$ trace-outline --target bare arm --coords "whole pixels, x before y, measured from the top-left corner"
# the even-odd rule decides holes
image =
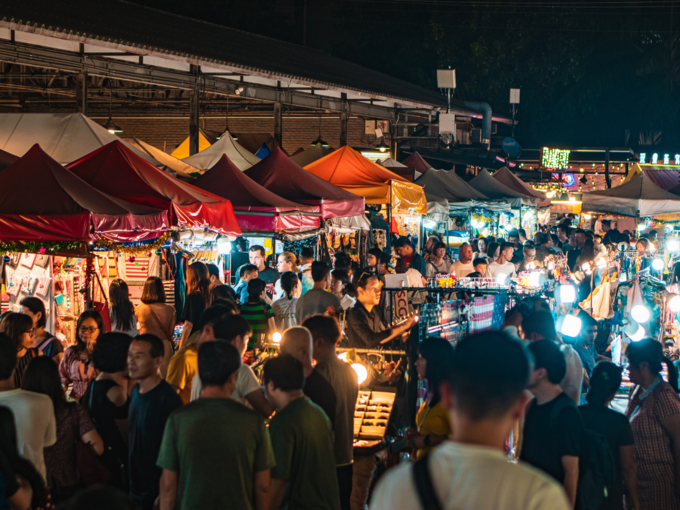
[[[93,429],[81,436],[83,441],[83,442],[90,445],[97,455],[102,455],[104,451],[104,444],[103,440],[99,434],[96,429]]]
[[[401,335],[410,329],[415,323],[415,317],[412,317],[407,320],[407,322],[399,326],[392,328],[389,336],[379,343],[384,344]],[[406,341],[405,337],[402,341]]]
[[[640,510],[639,498],[638,493],[636,468],[633,456],[633,449],[632,445],[628,445],[619,447],[619,451],[621,462],[622,473],[628,493],[632,502],[634,510]]]
[[[263,471],[259,471],[254,473],[254,490],[255,510],[270,510],[270,487],[271,477],[270,470]],[[163,507],[162,510],[166,510]]]
[[[160,482],[160,510],[175,510],[176,505],[178,482],[178,472],[165,469],[163,470]]]
[[[179,348],[183,347],[186,343],[191,335],[193,327],[193,323],[185,320],[181,338]]]
[[[255,411],[262,415],[264,418],[268,418],[274,413],[274,409],[265,397],[262,391],[259,389],[252,392],[245,396],[246,400],[248,401]]]
[[[673,452],[676,477],[676,481],[680,479],[680,414],[676,414],[668,418],[661,420],[661,424],[668,433],[671,439]],[[679,488],[676,482],[676,490]]]
[[[566,455],[562,457],[562,463],[565,473],[563,486],[568,500],[573,508],[575,504],[579,472],[578,457]]]
[[[287,480],[272,478],[271,481],[271,498],[269,506],[270,510],[277,510],[281,504],[286,491]]]
[[[31,507],[32,489],[29,483],[24,479],[20,477],[17,477],[17,481],[19,488],[13,495],[7,498],[10,504],[11,510],[27,510]]]
[[[59,366],[61,361],[63,357],[63,352],[59,352],[61,353],[58,353],[52,358],[55,363]]]

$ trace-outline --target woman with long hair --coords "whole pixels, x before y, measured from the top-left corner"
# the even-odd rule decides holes
[[[630,380],[636,385],[632,391],[626,414],[630,421],[634,437],[633,455],[637,471],[640,508],[652,508],[656,510],[668,510],[680,508],[680,404],[677,369],[669,359],[663,355],[661,344],[652,338],[647,338],[637,342],[630,343],[626,352],[629,363]],[[668,383],[661,376],[662,364],[666,365],[668,373]]]
[[[286,329],[297,325],[296,312],[296,306],[301,288],[301,283],[296,274],[291,271],[283,273],[279,281],[285,296],[272,302],[271,308],[274,312],[277,330],[282,332]]]
[[[67,348],[59,366],[59,373],[64,387],[73,386],[70,397],[76,400],[80,399],[85,392],[89,383],[96,378],[96,372],[91,358],[94,347],[100,335],[104,333],[104,324],[100,313],[95,310],[87,310],[79,316],[76,327],[76,344]]]
[[[111,281],[109,289],[109,314],[111,326],[111,332],[119,332],[128,334],[134,336],[138,334],[137,325],[134,306],[131,301],[129,295],[129,289],[127,283],[121,279],[115,279]]]
[[[496,261],[500,255],[500,244],[496,242],[491,242],[488,244],[487,251],[487,255],[489,263]]]
[[[93,363],[99,375],[89,386],[81,400],[81,404],[91,417],[104,443],[104,452],[101,457],[101,461],[113,475],[111,485],[123,489],[127,486],[127,475],[128,453],[127,440],[128,428],[127,423],[129,406],[128,391],[128,376],[127,363],[128,351],[132,338],[125,333],[105,333],[98,339],[92,354]]]
[[[18,447],[16,425],[13,413],[8,407],[0,406],[0,476],[3,480],[6,498],[10,505],[6,508],[26,510],[30,508],[38,510],[45,503],[46,493],[42,476],[30,461],[20,455]]]
[[[141,302],[135,309],[135,313],[139,334],[154,334],[162,340],[164,345],[164,354],[161,366],[161,374],[165,379],[173,350],[174,329],[176,318],[176,313],[174,307],[166,303],[166,296],[162,280],[158,277],[153,276],[147,278],[142,291]]]
[[[623,490],[624,482],[634,508],[640,508],[638,494],[636,469],[633,454],[633,433],[627,417],[609,407],[621,384],[622,379],[620,367],[611,362],[601,361],[595,365],[590,378],[590,389],[586,398],[587,404],[579,407],[585,427],[603,436],[607,442],[615,462],[615,473],[614,484],[608,488],[608,499],[598,510],[623,510],[624,506]]]
[[[57,337],[46,331],[47,317],[45,306],[42,300],[36,297],[26,297],[20,301],[21,308],[21,312],[29,316],[33,321],[34,336],[33,347],[37,348],[41,351],[42,355],[52,358],[58,366],[63,356],[64,349],[62,343]]]
[[[294,253],[289,251],[285,251],[278,255],[276,268],[279,274],[281,275],[286,272],[296,272],[297,268],[297,259]],[[280,278],[275,282],[274,289],[274,294],[273,298],[275,301],[284,297],[284,292],[281,286]]]
[[[249,350],[257,341],[258,337],[262,334],[267,335],[272,332],[276,331],[275,315],[271,307],[264,301],[266,284],[263,280],[257,278],[249,281],[247,286],[248,298],[247,302],[240,305],[239,311],[241,316],[245,318],[250,324],[253,331],[249,345]]]
[[[20,388],[25,370],[31,360],[41,355],[40,349],[33,347],[34,341],[34,337],[33,320],[27,315],[19,313],[11,312],[5,315],[0,323],[0,333],[5,333],[14,340],[17,350],[17,363],[14,375],[14,380],[15,388]]]
[[[418,411],[416,418],[417,430],[411,429],[406,430],[406,440],[408,445],[416,450],[415,455],[416,460],[428,453],[431,449],[440,444],[450,437],[452,433],[452,427],[446,410],[441,402],[440,385],[446,378],[452,364],[453,348],[449,342],[439,337],[430,337],[422,341],[419,347],[419,356],[415,363],[419,379],[427,381],[428,395]]]
[[[186,279],[187,287],[187,296],[184,304],[182,321],[184,325],[179,347],[181,348],[187,341],[193,332],[195,326],[199,324],[200,317],[204,310],[210,306],[211,297],[210,294],[210,283],[209,272],[207,266],[200,262],[196,262],[188,266]]]
[[[22,385],[22,389],[46,395],[52,400],[57,426],[57,443],[44,449],[44,455],[47,473],[47,483],[55,504],[67,501],[80,487],[80,479],[77,467],[77,443],[81,441],[90,446],[98,456],[104,452],[104,444],[92,421],[80,404],[76,402],[67,402],[61,383],[57,365],[50,358],[40,357],[31,361],[26,370]]]

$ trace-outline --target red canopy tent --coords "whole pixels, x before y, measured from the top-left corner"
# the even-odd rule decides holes
[[[67,170],[49,156],[36,144],[21,158],[0,172],[0,238],[4,241],[85,241],[101,237],[118,242],[142,241],[159,237],[169,228],[168,212],[143,205],[129,203],[109,196],[93,187]]]
[[[194,181],[193,185],[201,189],[208,191],[231,201],[240,227],[243,232],[301,232],[320,228],[320,206],[302,205],[283,198],[271,192],[253,180],[233,164],[225,153],[214,166]]]
[[[96,188],[115,197],[137,204],[142,204],[170,211],[172,223],[181,226],[201,228],[206,227],[226,235],[241,235],[241,231],[236,220],[232,206],[229,201],[176,179],[136,154],[119,141],[114,141],[68,165],[68,169]]]
[[[414,152],[407,158],[403,161],[401,163],[406,166],[411,168],[415,168],[415,171],[421,174],[426,173],[429,169],[433,168],[430,164],[426,162],[418,152]]]
[[[324,219],[340,217],[363,215],[365,210],[364,199],[342,189],[308,172],[292,161],[277,147],[264,159],[245,171],[245,174],[270,191],[284,198],[304,204],[317,205],[321,207],[321,212]]]

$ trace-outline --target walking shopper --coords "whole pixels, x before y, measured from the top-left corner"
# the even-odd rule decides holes
[[[43,449],[57,443],[56,424],[53,404],[48,396],[17,388],[14,384],[14,373],[17,362],[17,353],[15,341],[4,333],[0,333],[0,406],[4,406],[10,409],[14,415],[18,448],[24,457],[31,461],[45,481],[46,471]],[[0,438],[8,439],[0,432]]]
[[[43,356],[50,357],[58,366],[63,356],[64,348],[60,340],[55,336],[45,330],[47,323],[47,316],[45,306],[42,300],[36,297],[27,297],[21,300],[21,312],[32,318],[34,331],[34,336],[33,347],[39,349]]]
[[[241,303],[246,303],[248,298],[247,289],[247,285],[250,280],[257,278],[259,273],[257,267],[251,264],[244,264],[239,270],[239,281],[234,289],[238,300]]]
[[[371,510],[408,510],[425,507],[419,495],[428,484],[432,489],[431,495],[440,508],[511,510],[567,510],[569,506],[559,485],[545,475],[522,464],[510,463],[503,451],[506,438],[523,413],[527,400],[525,390],[530,374],[530,363],[521,345],[500,332],[488,332],[462,339],[455,347],[450,368],[442,385],[442,401],[447,410],[453,426],[453,440],[442,445],[416,464],[405,464],[387,473],[379,483],[372,497]],[[419,488],[415,481],[414,468],[424,482]]]
[[[61,380],[65,388],[72,384],[72,389],[69,396],[78,401],[85,392],[90,382],[96,378],[96,373],[92,361],[92,352],[100,335],[104,333],[103,319],[97,310],[87,310],[79,316],[76,326],[76,344],[67,348],[59,366]]]
[[[196,330],[202,313],[210,305],[210,286],[209,273],[207,267],[202,262],[196,262],[189,265],[187,269],[187,294],[183,310],[183,329],[180,341],[180,348],[186,345],[190,337]]]
[[[40,357],[31,361],[26,371],[22,386],[24,390],[45,395],[52,401],[56,420],[56,443],[44,449],[44,457],[46,468],[46,479],[53,502],[57,504],[65,502],[73,496],[80,487],[81,482],[77,462],[77,444],[81,442],[90,447],[98,456],[104,452],[104,443],[87,413],[78,402],[67,402],[61,383],[57,365],[49,357]]]
[[[182,401],[172,386],[161,378],[160,370],[164,355],[164,346],[160,338],[152,334],[138,335],[130,344],[128,356],[128,367],[130,379],[137,382],[130,393],[128,456],[130,496],[141,505],[142,510],[151,510],[159,493],[159,484],[162,471],[156,464],[167,419],[174,410],[182,406]]]
[[[500,253],[497,259],[489,263],[485,277],[496,279],[502,274],[506,277],[505,283],[509,283],[509,279],[515,274],[515,266],[511,261],[513,257],[514,249],[514,245],[510,243],[503,243],[500,247]]]
[[[623,510],[624,506],[623,493],[624,482],[632,504],[632,508],[636,510],[640,508],[638,493],[636,468],[633,456],[633,433],[629,422],[625,415],[615,411],[609,407],[621,384],[621,368],[611,362],[601,361],[595,366],[590,379],[590,390],[586,398],[587,404],[579,408],[585,427],[600,434],[606,439],[614,460],[615,472],[614,484],[609,489],[608,500],[597,510]]]
[[[266,265],[266,253],[264,247],[257,245],[252,245],[249,250],[249,262],[257,267],[258,271],[258,278],[262,280],[267,284],[274,284],[280,275],[276,270]]]
[[[447,440],[452,435],[452,429],[448,412],[441,401],[440,386],[447,376],[452,363],[453,349],[451,343],[438,337],[432,337],[424,339],[419,346],[419,356],[415,363],[419,379],[427,381],[428,394],[417,413],[416,418],[417,430],[408,429],[405,435],[408,446],[415,449],[415,458],[420,459],[430,452],[433,448]]]
[[[306,398],[303,392],[305,378],[303,365],[292,356],[283,354],[267,361],[264,366],[263,381],[268,398],[278,411],[269,424],[269,430],[276,466],[272,469],[271,508],[285,507],[303,510],[314,509],[340,510],[339,490],[333,459],[333,433],[331,423],[323,410]]]
[[[328,313],[337,317],[342,310],[339,298],[327,290],[330,286],[330,267],[324,262],[314,262],[312,265],[312,276],[314,283],[313,288],[300,297],[296,305],[296,313],[297,323],[300,324],[309,316]]]
[[[38,348],[33,348],[34,338],[33,321],[28,315],[12,312],[10,312],[5,315],[0,323],[0,333],[4,333],[11,337],[15,343],[17,354],[17,365],[14,374],[14,384],[16,388],[20,388],[24,373],[31,360],[41,355],[41,353]]]
[[[418,253],[414,249],[408,237],[401,237],[393,244],[396,254],[400,257],[412,268],[418,271],[422,275],[426,275],[426,264],[424,258]]]
[[[652,508],[660,510],[680,509],[680,501],[678,475],[680,471],[680,400],[678,396],[678,373],[672,362],[662,354],[662,345],[654,339],[648,338],[637,342],[630,343],[626,352],[629,363],[630,379],[636,386],[632,392],[626,413],[630,421],[634,437],[633,454],[637,471],[640,508]],[[664,381],[661,375],[662,364],[666,365],[668,372],[668,382]]]
[[[290,355],[302,363],[305,375],[304,394],[324,411],[334,427],[336,416],[337,398],[334,389],[328,381],[313,365],[313,341],[311,333],[306,327],[297,326],[288,329],[283,333],[280,345],[280,353]]]
[[[334,432],[334,453],[340,496],[341,510],[349,510],[353,478],[353,439],[354,413],[359,387],[356,374],[350,365],[339,360],[335,348],[340,339],[340,329],[336,319],[328,316],[317,315],[308,318],[302,325],[308,329],[312,335],[313,341],[313,356],[317,363],[316,368],[326,379],[334,389],[337,399]]]
[[[276,269],[279,275],[274,287],[274,295],[273,299],[276,300],[284,296],[284,292],[281,286],[280,279],[281,275],[287,272],[294,272],[297,267],[297,259],[294,253],[289,251],[285,251],[278,256]]]
[[[263,418],[256,413],[230,398],[236,386],[239,368],[242,364],[240,352],[228,342],[207,342],[200,347],[198,355],[199,373],[204,386],[201,398],[177,409],[168,419],[157,464],[163,469],[160,486],[161,510],[183,510],[229,508],[248,510],[264,510],[269,508],[270,470],[275,464],[270,441]],[[225,424],[223,428],[214,425]]]
[[[276,330],[275,314],[271,307],[265,300],[265,282],[258,278],[253,280],[249,281],[247,289],[248,293],[248,298],[247,302],[240,305],[240,315],[249,322],[253,330],[253,334],[256,342],[261,335],[267,336]]]
[[[289,271],[284,273],[278,281],[283,291],[283,296],[272,303],[271,307],[275,315],[276,329],[281,332],[291,327],[297,325],[296,311],[296,307],[301,288],[301,284],[295,273]]]
[[[99,337],[92,354],[94,367],[99,373],[96,380],[92,382],[83,396],[81,403],[92,419],[105,444],[105,450],[101,457],[102,462],[112,474],[111,485],[123,491],[127,485],[127,423],[129,406],[127,376],[127,358],[131,337],[123,333],[106,333]]]
[[[467,243],[463,243],[459,249],[460,258],[449,267],[448,273],[455,275],[458,278],[466,277],[470,273],[474,272],[473,260],[472,256],[473,254],[471,246]]]
[[[111,327],[111,332],[120,332],[133,336],[138,333],[137,324],[134,307],[129,296],[129,289],[127,283],[121,279],[115,279],[111,281],[109,289],[109,315]]]
[[[528,408],[524,424],[523,441],[520,459],[548,474],[563,486],[572,508],[575,504],[579,472],[579,461],[583,431],[583,424],[575,402],[561,389],[560,384],[566,373],[566,359],[557,344],[549,340],[540,340],[529,344],[528,348],[534,358],[534,369],[532,373],[529,388],[534,397]]]
[[[153,334],[162,340],[164,348],[164,355],[160,370],[163,378],[167,375],[168,368],[173,352],[173,348],[175,317],[175,307],[166,304],[166,297],[162,281],[159,277],[152,276],[146,279],[141,296],[141,303],[135,307],[135,315],[137,319],[139,335]]]

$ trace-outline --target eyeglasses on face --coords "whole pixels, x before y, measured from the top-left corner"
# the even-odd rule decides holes
[[[92,333],[96,332],[99,328],[97,327],[82,327],[78,329],[81,334]]]

